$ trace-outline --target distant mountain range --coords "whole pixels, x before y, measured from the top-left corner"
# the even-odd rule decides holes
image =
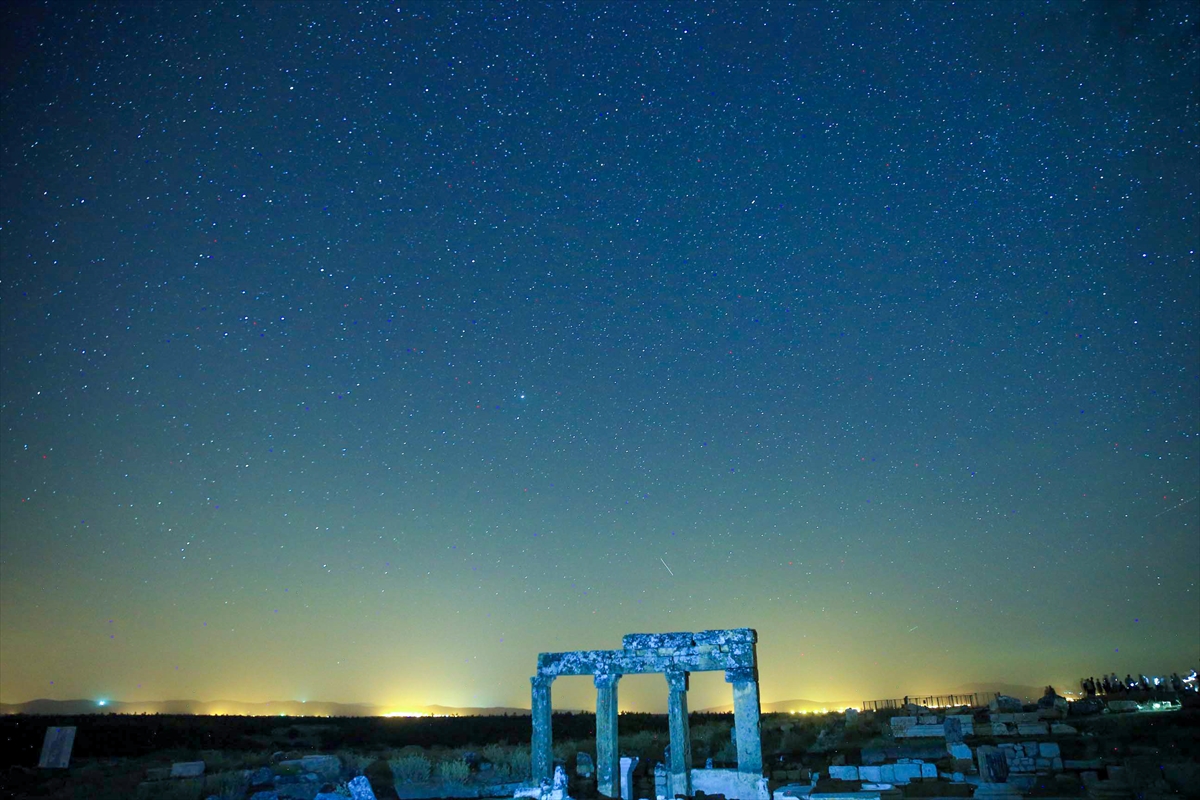
[[[81,714],[157,714],[312,717],[411,716],[474,716],[529,715],[530,709],[507,707],[453,707],[430,705],[398,709],[370,704],[349,704],[314,701],[278,701],[259,703],[184,700],[132,702],[115,701],[38,699],[22,703],[0,703],[0,714],[76,715]],[[797,713],[830,711],[861,707],[861,701],[842,700],[832,701],[816,701],[804,699],[794,699],[762,704],[762,713]],[[981,682],[961,685],[946,693],[956,695],[993,693],[997,692],[1031,702],[1041,697],[1045,687],[1027,686],[997,682],[993,683]],[[732,703],[696,710],[700,713],[732,713]],[[558,711],[568,711],[572,709],[554,709]]]
[[[975,694],[986,695],[998,693],[1018,698],[1026,702],[1034,702],[1043,695],[1044,687],[1028,686],[998,682],[981,682],[961,685],[947,692],[933,693],[911,693],[914,702],[924,697],[938,694],[942,696]],[[843,710],[847,708],[861,708],[862,701],[847,700],[817,701],[802,699],[794,699],[761,704],[761,713],[798,713]],[[698,710],[702,713],[730,713],[734,710],[732,703]]]
[[[314,717],[399,716],[455,716],[530,715],[530,709],[502,707],[469,707],[461,708],[432,705],[396,709],[369,704],[349,704],[314,701],[278,701],[259,703],[184,700],[132,702],[83,700],[58,700],[38,699],[22,703],[0,703],[0,714],[76,715],[81,714],[157,714]]]
[[[815,701],[804,699],[794,699],[761,704],[761,713],[798,713],[832,711],[840,711],[850,707],[858,708],[860,703],[856,701]],[[730,703],[696,710],[697,713],[704,713],[721,714],[733,712],[733,705]]]

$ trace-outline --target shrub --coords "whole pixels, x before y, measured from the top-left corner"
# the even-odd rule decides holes
[[[396,783],[419,783],[428,781],[431,774],[431,761],[423,755],[411,754],[388,760]]]
[[[659,735],[654,731],[644,730],[633,734],[619,736],[619,751],[622,756],[628,755],[640,757],[642,761],[651,763],[662,759],[664,748],[670,742],[664,737],[660,739]]]
[[[730,723],[717,721],[697,725],[691,729],[691,740],[694,760],[702,761],[710,757],[716,759],[724,746],[730,742],[730,732],[732,727]]]
[[[245,772],[237,771],[235,772],[224,772],[209,776],[206,780],[204,786],[204,797],[216,796],[222,800],[242,800],[249,786],[249,776]]]
[[[507,767],[511,776],[514,780],[522,781],[529,780],[531,773],[531,755],[528,749],[522,747],[518,747],[509,751]]]
[[[363,775],[365,771],[375,760],[373,756],[347,751],[338,752],[338,756],[345,772],[352,777]]]
[[[142,784],[138,787],[137,796],[138,800],[199,800],[204,797],[204,779],[184,779],[180,780],[162,781]]]
[[[507,756],[509,748],[499,744],[493,743],[484,746],[480,751],[480,755],[483,760],[492,764],[498,767],[501,764],[507,764]]]
[[[470,768],[465,759],[458,757],[452,759],[441,761],[436,765],[436,774],[437,778],[448,783],[452,783],[459,784],[466,783],[470,775]]]

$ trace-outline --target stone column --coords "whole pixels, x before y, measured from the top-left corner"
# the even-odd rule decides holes
[[[664,673],[669,687],[668,708],[670,744],[669,784],[672,799],[680,795],[691,797],[690,772],[692,764],[687,702],[688,674],[681,670],[672,670]]]
[[[726,670],[726,681],[732,684],[734,705],[736,747],[738,758],[739,783],[744,791],[752,792],[756,782],[763,777],[763,768],[760,723],[760,702],[756,669],[751,667]],[[752,793],[742,796],[752,797]]]
[[[535,783],[553,778],[552,723],[551,685],[555,676],[551,675],[537,675],[531,677],[532,693],[531,711],[532,721],[531,764],[531,778]]]
[[[596,707],[596,746],[597,790],[600,795],[611,798],[620,797],[620,782],[618,739],[618,700],[617,685],[621,675],[595,674],[594,681],[597,690]]]

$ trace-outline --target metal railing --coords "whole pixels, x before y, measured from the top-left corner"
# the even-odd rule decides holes
[[[863,711],[893,710],[902,709],[906,703],[932,708],[949,708],[965,706],[972,707],[979,707],[987,705],[1000,694],[992,691],[979,693],[918,696],[910,696],[903,698],[875,700],[864,700],[861,707]]]

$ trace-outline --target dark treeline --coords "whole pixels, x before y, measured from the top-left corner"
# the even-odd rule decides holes
[[[340,749],[371,750],[397,749],[407,746],[459,748],[495,743],[528,744],[531,736],[530,716],[429,717],[405,718],[355,717],[276,717],[96,714],[63,716],[41,715],[0,715],[0,768],[15,765],[31,766],[37,763],[47,727],[76,726],[72,758],[138,757],[161,751],[195,752],[203,750],[250,752],[273,748],[290,750],[331,752]],[[556,740],[593,738],[596,732],[594,714],[564,712],[553,715],[553,735]],[[621,735],[644,731],[667,732],[666,715],[626,713],[619,718]],[[303,744],[314,737],[294,735],[303,729],[318,731],[319,747]],[[727,717],[719,715],[691,714],[692,725]]]

